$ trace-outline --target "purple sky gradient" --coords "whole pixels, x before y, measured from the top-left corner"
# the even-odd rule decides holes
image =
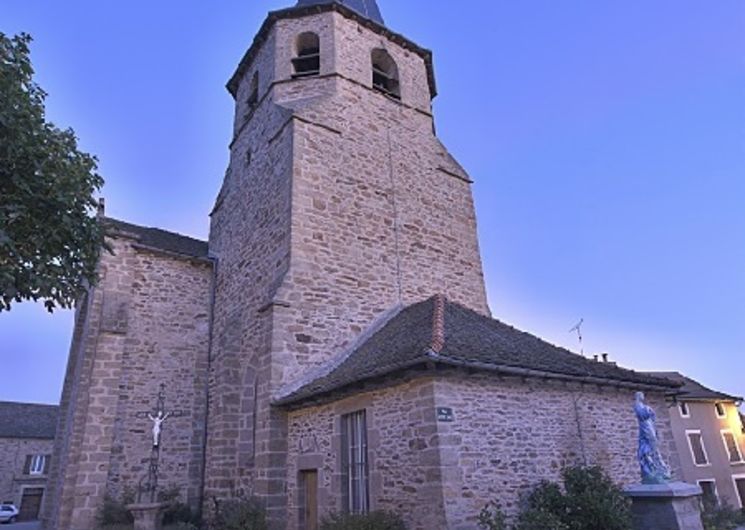
[[[648,370],[677,370],[720,390],[745,395],[745,26],[745,2],[672,0],[614,2],[535,0],[521,2],[378,0],[388,26],[434,51],[439,93],[435,106],[438,135],[472,175],[490,303],[494,316],[555,343],[577,349],[576,337],[567,331],[583,316],[586,353],[607,352],[623,366]],[[290,5],[291,0],[114,2],[2,0],[0,31],[9,34],[25,31],[33,34],[32,58],[40,85],[49,92],[48,117],[58,125],[75,128],[83,148],[99,156],[108,213],[118,218],[205,238],[209,213],[226,167],[233,109],[224,86],[268,11]],[[0,356],[4,369],[0,399],[53,403],[59,399],[72,326],[68,311],[49,316],[39,307],[24,303],[0,315]]]

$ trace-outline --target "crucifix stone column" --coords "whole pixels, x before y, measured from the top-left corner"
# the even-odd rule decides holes
[[[160,458],[165,423],[168,419],[184,416],[185,412],[178,410],[166,411],[166,403],[165,384],[161,383],[154,408],[147,411],[138,412],[135,416],[139,419],[146,419],[152,423],[151,436],[149,440],[150,448],[150,455],[147,475],[143,476],[138,485],[137,503],[127,506],[135,520],[135,530],[159,530],[162,525],[163,514],[168,507],[167,503],[158,502],[158,489]]]

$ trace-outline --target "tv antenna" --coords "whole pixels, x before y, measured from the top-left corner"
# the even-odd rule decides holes
[[[575,333],[576,331],[580,347],[581,354],[584,355],[583,341],[582,326],[584,323],[584,318],[581,318],[579,322],[573,327],[569,331],[569,333]]]

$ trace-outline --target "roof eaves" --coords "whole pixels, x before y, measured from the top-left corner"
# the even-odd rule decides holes
[[[645,383],[618,378],[608,378],[590,375],[584,376],[564,374],[559,373],[512,366],[495,363],[488,363],[446,356],[431,350],[428,354],[432,361],[453,366],[492,371],[514,376],[582,382],[607,386],[624,387],[637,389],[663,390],[677,387],[677,383],[665,384],[654,384],[650,382]]]

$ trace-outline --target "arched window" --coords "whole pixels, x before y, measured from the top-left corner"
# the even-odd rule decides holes
[[[396,99],[401,99],[398,68],[395,62],[388,52],[382,49],[376,49],[372,51],[372,68],[373,88],[383,93]]]
[[[249,113],[255,109],[258,104],[259,94],[259,76],[257,71],[253,77],[249,89],[249,95],[247,100],[248,108]]]
[[[306,32],[298,36],[296,43],[296,57],[292,60],[294,68],[294,72],[293,77],[303,77],[317,75],[320,73],[320,44],[318,35],[311,32]]]

